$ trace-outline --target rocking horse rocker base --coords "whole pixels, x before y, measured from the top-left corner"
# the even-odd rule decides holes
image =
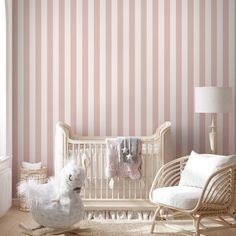
[[[77,235],[79,235],[81,232],[80,228],[75,226],[71,226],[67,228],[59,229],[46,227],[41,225],[39,225],[33,228],[30,228],[26,226],[22,223],[20,223],[19,226],[22,230],[22,232],[24,235],[37,236],[41,236],[58,235],[65,235],[62,233],[71,233]]]

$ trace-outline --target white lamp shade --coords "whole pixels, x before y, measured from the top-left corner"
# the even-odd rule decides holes
[[[219,113],[228,112],[231,110],[232,104],[232,88],[220,87],[195,87],[195,112],[200,113]]]

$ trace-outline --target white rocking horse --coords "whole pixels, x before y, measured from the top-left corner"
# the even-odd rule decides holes
[[[24,234],[29,235],[35,235],[39,236],[44,235],[57,235],[66,232],[76,233],[80,229],[74,225],[83,219],[84,213],[84,206],[79,194],[83,185],[85,177],[85,172],[83,168],[78,167],[74,160],[72,160],[62,169],[59,178],[51,178],[47,184],[38,184],[34,181],[23,182],[18,185],[18,194],[25,194],[27,205],[29,208],[33,218],[39,225],[37,228],[27,228],[22,222],[19,226],[23,231]]]

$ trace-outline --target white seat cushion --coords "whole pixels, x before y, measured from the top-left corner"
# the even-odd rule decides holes
[[[181,174],[180,183],[179,181],[179,186],[189,186],[203,188],[206,183],[207,179],[216,171],[221,168],[234,162],[235,162],[235,156],[227,156],[208,154],[197,154],[196,152],[192,151],[190,156],[184,169]]]
[[[160,203],[163,204],[177,208],[188,210],[189,210],[193,209],[196,205],[201,194],[202,190],[201,188],[192,187],[184,186],[175,186],[171,187],[167,187],[155,189],[153,192],[153,199],[156,203]]]

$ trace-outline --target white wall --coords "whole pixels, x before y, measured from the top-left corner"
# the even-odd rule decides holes
[[[6,4],[6,153],[8,156],[12,156],[12,142],[13,144],[12,137],[12,100],[13,102],[12,93],[13,86],[12,79],[12,16],[12,0],[5,0]]]
[[[6,108],[7,96],[7,90],[6,69],[6,47],[7,49],[6,42],[6,19],[5,2],[4,0],[0,0],[0,30],[1,34],[0,39],[0,87],[0,156],[8,154],[7,153],[7,147],[6,143],[7,135],[7,127],[6,120],[7,112]]]

